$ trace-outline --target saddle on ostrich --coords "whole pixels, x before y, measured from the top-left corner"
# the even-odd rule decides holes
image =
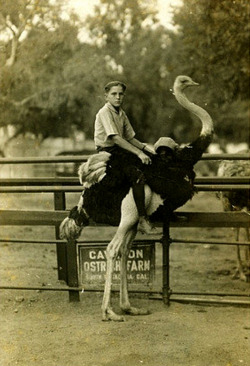
[[[105,151],[91,156],[87,162],[80,167],[79,172],[80,180],[84,188],[78,204],[71,210],[69,215],[61,224],[60,229],[61,237],[68,240],[77,239],[80,235],[83,228],[87,226],[90,218],[97,223],[103,223],[118,226],[117,230],[106,251],[107,263],[106,276],[102,306],[102,320],[124,321],[124,317],[117,314],[112,310],[111,301],[112,275],[116,259],[119,254],[121,262],[120,279],[120,307],[125,314],[138,315],[148,314],[147,309],[141,309],[131,306],[129,299],[127,280],[127,261],[129,252],[136,234],[139,217],[133,197],[132,190],[129,184],[119,172],[119,157],[111,155]],[[169,220],[174,210],[186,203],[194,195],[194,180],[195,174],[193,168],[195,163],[200,159],[212,140],[213,132],[213,122],[209,114],[201,107],[189,101],[185,93],[186,88],[199,85],[187,76],[177,76],[173,88],[175,97],[179,104],[198,117],[202,126],[200,134],[193,142],[182,148],[174,141],[167,137],[160,138],[155,145],[155,150],[158,154],[151,156],[152,164],[144,166],[143,171],[146,179],[145,192],[145,206],[149,217],[152,222],[157,221]]]

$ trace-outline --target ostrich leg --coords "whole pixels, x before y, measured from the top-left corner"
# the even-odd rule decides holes
[[[250,248],[248,245],[246,248],[246,258],[248,262],[250,259]],[[250,241],[250,237],[249,228],[246,228],[246,238],[248,242]]]
[[[127,273],[127,261],[130,249],[131,249],[132,243],[136,234],[136,227],[132,229],[131,229],[130,233],[128,233],[126,245],[125,246],[121,248],[121,272],[120,293],[120,306],[123,311],[128,314],[133,315],[148,315],[149,311],[146,309],[132,307],[130,304],[128,292]]]
[[[112,240],[109,244],[107,248],[106,254],[107,256],[107,263],[106,276],[104,292],[102,307],[102,320],[105,321],[111,320],[116,321],[124,321],[123,317],[118,315],[112,310],[111,303],[111,298],[112,278],[114,265],[116,260],[119,253],[120,248],[123,243],[122,237],[119,238],[119,233],[117,230],[117,232]]]
[[[236,246],[237,260],[237,268],[234,275],[233,274],[233,278],[236,278],[238,274],[239,276],[239,278],[244,281],[247,281],[247,278],[245,274],[244,275],[242,260],[241,258],[240,247],[239,245]],[[236,228],[236,235],[235,240],[238,241],[239,241],[239,235],[240,229],[238,228]]]
[[[136,235],[136,226],[135,229],[131,229],[130,233],[128,234],[127,241],[121,250],[120,255],[121,253],[121,258],[120,279],[120,305],[121,309],[125,312],[131,308],[131,306],[129,300],[128,291],[127,270],[127,262],[130,249],[131,249],[132,243]]]
[[[118,315],[112,310],[111,303],[111,297],[112,277],[115,260],[116,260],[118,255],[122,250],[127,252],[127,247],[132,241],[135,236],[136,232],[136,225],[138,221],[138,214],[133,198],[131,189],[129,193],[123,200],[121,210],[122,212],[120,224],[116,233],[114,237],[108,246],[106,251],[107,257],[107,266],[105,286],[102,307],[102,319],[104,320],[124,321],[123,317]],[[126,264],[121,265],[121,272],[126,269]],[[122,272],[120,277],[125,281]],[[126,260],[123,257],[122,261]]]

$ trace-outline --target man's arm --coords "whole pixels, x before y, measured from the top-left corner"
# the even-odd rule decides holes
[[[121,137],[122,136],[116,135],[111,135],[113,136],[109,136],[113,141],[115,144],[124,149],[138,156],[139,159],[145,164],[150,164],[151,162],[151,160],[149,156],[148,156],[140,149],[139,145],[138,143],[138,147],[126,140]],[[144,146],[141,142],[140,145],[141,147],[145,147]]]
[[[154,150],[149,146],[146,144],[142,143],[138,140],[135,138],[133,138],[129,140],[129,143],[141,150],[144,151],[146,151],[152,154],[156,154],[155,150]]]

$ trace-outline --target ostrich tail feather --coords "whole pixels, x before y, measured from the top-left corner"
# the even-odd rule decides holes
[[[105,167],[101,167],[98,169],[94,171],[89,172],[89,174],[87,174],[85,178],[85,182],[88,182],[93,184],[97,183],[102,180],[102,179],[106,174],[106,165]]]
[[[63,239],[70,240],[74,240],[78,239],[80,235],[83,228],[83,226],[79,226],[76,224],[74,219],[67,217],[62,222],[60,226],[60,238]]]
[[[91,155],[86,163],[81,164],[78,171],[79,179],[81,184],[89,183],[88,186],[90,186],[101,181],[105,175],[107,163],[111,155],[112,154],[110,154],[106,152],[100,152],[100,153],[92,155]]]
[[[83,207],[81,208],[82,202],[83,204],[83,199],[81,198],[79,202],[79,207],[77,206],[73,207],[70,211],[69,216],[65,219],[62,222],[60,226],[60,238],[70,240],[75,239],[75,240],[79,237],[84,226],[88,226],[89,222],[88,216],[86,212]]]

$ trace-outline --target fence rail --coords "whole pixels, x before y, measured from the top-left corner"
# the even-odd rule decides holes
[[[186,218],[185,220],[170,222],[170,227],[249,227],[249,212],[178,212],[178,213]],[[68,216],[68,211],[64,210],[56,210],[52,211],[44,210],[40,211],[26,210],[0,210],[0,225],[9,225],[13,226],[26,225],[51,226],[60,225],[61,221]],[[98,227],[106,225],[95,224],[94,222],[90,222],[90,226]],[[156,225],[161,227],[161,222]]]
[[[71,154],[70,156],[64,156],[32,157],[24,157],[4,158],[0,158],[0,164],[31,164],[56,163],[60,163],[64,162],[66,163],[79,162],[83,162],[88,159],[89,155],[80,155],[76,156]],[[250,154],[246,153],[228,154],[229,153],[215,154],[203,153],[201,160],[249,160]]]
[[[7,186],[38,185],[53,185],[53,184],[57,185],[61,184],[62,185],[79,185],[79,180],[77,177],[49,178],[51,177],[46,178],[40,177],[42,178],[0,178],[1,186]],[[250,184],[250,177],[196,177],[195,180],[195,184]]]
[[[15,193],[53,193],[54,206],[54,210],[0,210],[0,225],[28,225],[55,226],[55,239],[50,241],[36,240],[8,239],[8,242],[15,243],[20,243],[55,244],[57,249],[58,275],[59,280],[64,280],[68,286],[61,289],[63,291],[68,290],[70,301],[79,301],[79,295],[78,268],[76,248],[76,243],[72,241],[68,243],[59,239],[59,226],[62,220],[67,216],[66,205],[66,194],[72,192],[78,192],[82,191],[82,186],[80,186],[77,177],[53,178],[49,177],[33,178],[30,177],[26,178],[6,178],[0,179],[0,193],[8,194]],[[177,222],[171,222],[169,227],[249,227],[249,212],[180,212],[180,215],[187,217],[185,221]],[[161,294],[165,303],[168,303],[171,299],[172,294],[178,294],[170,290],[169,281],[169,250],[171,242],[180,243],[187,243],[191,242],[197,244],[212,243],[222,245],[250,245],[249,242],[216,242],[211,241],[183,240],[176,239],[168,240],[166,223],[163,223],[163,236],[161,240],[156,239],[162,243],[163,259],[162,267],[163,269],[163,288]],[[195,186],[198,191],[227,191],[249,189],[250,177],[217,177],[197,177],[195,180]],[[77,163],[86,161],[88,157],[86,154],[82,156],[72,156],[12,158],[0,158],[0,166],[3,164],[38,164]],[[249,154],[203,154],[202,160],[249,160]],[[0,286],[1,289],[19,288],[14,286]],[[92,222],[90,225],[97,227],[101,226]],[[53,290],[53,288],[43,288],[43,290]],[[227,297],[234,294],[223,294]],[[32,287],[29,289],[38,289],[38,287]],[[0,243],[7,240],[0,239]],[[54,288],[55,291],[60,290],[60,288]],[[79,243],[87,243],[84,241],[79,241]],[[92,244],[97,241],[92,240]],[[213,300],[208,300],[213,303]]]

